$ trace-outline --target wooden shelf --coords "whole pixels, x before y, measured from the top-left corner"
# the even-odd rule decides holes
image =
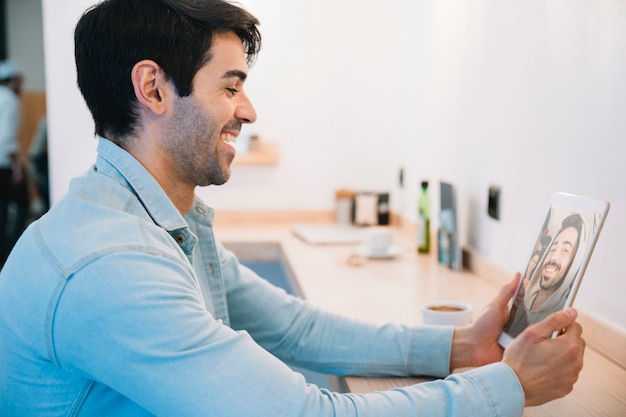
[[[278,143],[271,141],[256,140],[251,143],[249,151],[245,153],[236,155],[233,164],[236,165],[261,166],[268,166],[277,165],[279,158],[279,152]]]

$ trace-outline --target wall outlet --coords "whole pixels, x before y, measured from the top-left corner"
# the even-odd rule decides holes
[[[488,215],[494,219],[499,220],[500,216],[500,186],[489,186],[488,197]]]

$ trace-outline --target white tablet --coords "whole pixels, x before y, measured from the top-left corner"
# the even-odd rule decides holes
[[[571,306],[575,297],[609,209],[609,202],[585,197],[562,193],[554,193],[551,197],[545,219],[532,249],[525,268],[522,272],[522,277],[512,301],[508,320],[499,339],[499,343],[505,347],[529,325],[539,322],[552,313]]]

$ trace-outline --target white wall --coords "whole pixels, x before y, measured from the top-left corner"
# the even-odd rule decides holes
[[[264,47],[246,85],[258,113],[258,122],[247,130],[280,142],[282,156],[279,166],[271,168],[236,167],[227,186],[203,189],[199,192],[216,208],[233,209],[329,209],[333,203],[335,189],[348,186],[363,189],[388,189],[393,173],[388,169],[393,163],[393,127],[390,122],[393,117],[393,50],[385,47],[393,42],[393,33],[389,31],[361,30],[363,22],[378,21],[381,27],[393,27],[392,9],[380,7],[377,3],[355,0],[335,2],[311,0],[249,0],[241,2],[261,20]]]
[[[450,180],[458,186],[464,207],[467,242],[485,257],[510,270],[522,269],[545,214],[547,200],[552,191],[566,191],[610,200],[612,208],[575,304],[626,328],[626,304],[621,300],[626,291],[626,273],[620,267],[626,224],[626,187],[622,184],[626,174],[624,163],[626,131],[626,3],[618,0],[497,2],[492,0],[399,2],[397,36],[399,50],[411,51],[401,69],[396,126],[407,120],[407,134],[397,133],[398,145],[397,159],[410,169],[407,174],[414,184],[421,177]],[[501,220],[495,221],[486,215],[487,188],[492,182],[502,187]],[[409,196],[406,200],[412,203],[417,199]]]
[[[47,116],[51,201],[55,202],[66,192],[71,178],[83,173],[95,160],[96,141],[94,135],[94,125],[90,114],[83,100],[76,83],[76,71],[74,60],[73,30],[83,11],[95,3],[91,0],[42,0],[44,22],[44,42],[47,90]]]
[[[246,86],[257,108],[259,120],[249,132],[280,141],[282,157],[279,166],[268,168],[236,167],[228,185],[198,191],[217,210],[332,209],[334,188],[391,189],[394,208],[414,220],[417,185],[421,179],[452,181],[460,192],[467,242],[488,259],[511,271],[522,268],[543,217],[550,192],[559,190],[609,199],[613,206],[577,300],[578,306],[626,329],[626,307],[620,296],[626,293],[626,276],[617,263],[626,229],[626,197],[622,183],[626,170],[621,162],[625,153],[626,111],[626,5],[620,0],[556,1],[509,1],[486,0],[365,2],[354,0],[243,0],[243,4],[261,19],[265,46]],[[91,0],[43,0],[44,10],[53,195],[56,200],[66,191],[69,178],[85,170],[94,159],[93,125],[76,88],[72,39],[73,25]],[[487,186],[493,182],[502,187],[501,221],[494,221],[486,216]],[[401,191],[396,185],[397,169],[405,166],[407,186]]]

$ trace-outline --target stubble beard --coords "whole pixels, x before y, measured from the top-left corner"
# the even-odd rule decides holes
[[[184,181],[195,186],[222,185],[230,179],[230,164],[231,160],[227,160],[227,155],[219,155],[217,146],[220,130],[216,124],[190,96],[179,98],[172,118],[165,131],[168,152],[179,177]]]
[[[545,291],[554,291],[559,288],[564,281],[565,279],[565,273],[559,280],[554,283],[550,285],[545,285],[543,279],[539,281],[540,288]]]

